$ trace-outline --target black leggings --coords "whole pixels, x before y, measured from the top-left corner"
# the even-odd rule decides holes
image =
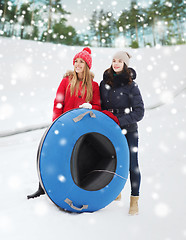
[[[136,132],[129,132],[125,135],[128,143],[130,154],[130,173],[131,191],[131,195],[134,196],[139,196],[139,191],[141,179],[141,176],[138,163],[138,131],[134,131]]]

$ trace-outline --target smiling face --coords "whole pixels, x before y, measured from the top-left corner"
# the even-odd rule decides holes
[[[84,60],[80,58],[77,58],[75,61],[74,65],[74,69],[76,72],[76,73],[81,75],[81,73],[82,75],[85,69],[85,64],[86,64]]]
[[[119,73],[123,70],[124,64],[124,62],[120,59],[114,58],[112,62],[112,66],[113,70],[117,73]]]

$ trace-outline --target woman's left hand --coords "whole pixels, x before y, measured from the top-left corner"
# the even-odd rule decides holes
[[[79,109],[80,108],[92,109],[92,105],[91,104],[87,102],[88,103],[84,103],[81,105],[79,105]]]

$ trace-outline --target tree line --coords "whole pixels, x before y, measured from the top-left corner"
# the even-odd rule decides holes
[[[76,32],[75,28],[70,25],[67,25],[67,20],[66,16],[71,13],[67,11],[63,7],[60,0],[43,0],[39,1],[35,0],[25,1],[22,5],[20,0],[15,1],[9,0],[0,0],[0,19],[1,17],[0,26],[0,35],[8,37],[16,36],[22,39],[27,39],[50,42],[66,44],[67,45],[81,45],[83,41],[80,41],[80,38]]]
[[[91,31],[90,39],[95,40],[99,46],[112,46],[115,41],[112,40],[120,37],[124,43],[124,44],[135,48],[148,45],[155,46],[157,43],[162,45],[185,44],[186,42],[185,38],[186,36],[185,30],[186,26],[186,1],[182,0],[154,0],[147,8],[143,8],[136,0],[132,0],[129,8],[122,10],[122,12],[116,20],[111,12],[105,12],[102,10],[98,12],[96,11],[92,14],[90,22],[90,33]]]
[[[132,0],[129,7],[122,10],[117,18],[114,15],[111,11],[105,11],[102,9],[99,11],[94,11],[89,21],[89,30],[86,35],[81,35],[77,34],[76,29],[70,25],[67,25],[67,16],[72,13],[66,11],[62,5],[61,0],[40,0],[42,1],[32,0],[28,1],[21,4],[20,0],[15,1],[9,0],[0,0],[0,36],[12,37],[13,36],[19,37],[22,39],[28,39],[58,43],[69,45],[90,45],[104,47],[111,47],[116,46],[121,43],[124,46],[129,46],[135,48],[147,46],[154,46],[157,44],[165,45],[182,44],[186,43],[186,35],[185,31],[186,25],[186,0],[154,0],[149,6],[145,8],[136,0]]]

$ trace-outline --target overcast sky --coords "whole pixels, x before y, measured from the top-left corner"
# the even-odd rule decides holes
[[[71,25],[76,28],[77,31],[81,31],[81,33],[88,30],[87,29],[87,28],[89,24],[89,20],[94,10],[98,10],[103,9],[106,11],[112,11],[115,17],[117,17],[117,15],[120,15],[120,11],[124,9],[129,7],[131,0],[110,0],[112,1],[106,0],[62,0],[63,8],[64,6],[67,11],[71,12],[71,14],[68,18],[68,24]],[[141,6],[147,6],[148,0],[141,0],[137,2],[143,5]]]

